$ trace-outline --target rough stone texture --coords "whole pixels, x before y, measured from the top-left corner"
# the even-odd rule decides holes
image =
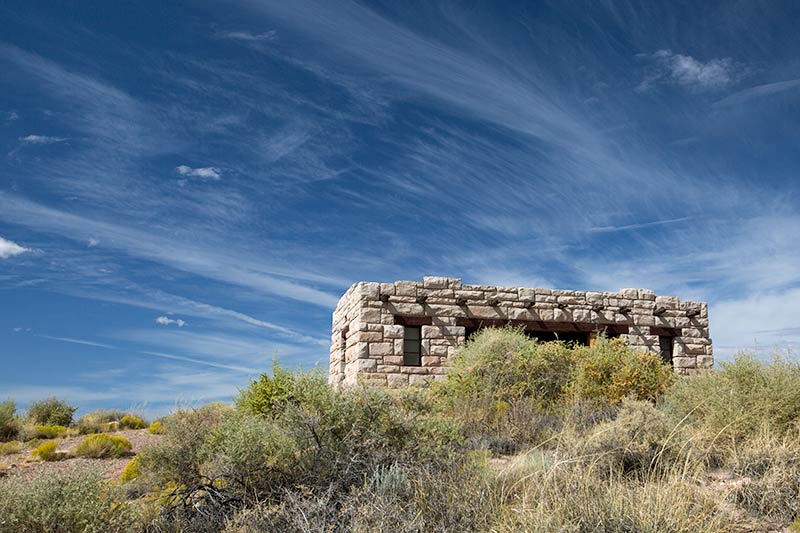
[[[418,385],[445,378],[447,369],[457,346],[465,342],[467,325],[499,325],[505,323],[542,331],[566,326],[598,331],[608,328],[623,328],[626,332],[618,334],[632,346],[644,350],[659,352],[659,336],[666,331],[673,340],[672,364],[678,374],[690,374],[713,366],[713,354],[708,325],[708,309],[706,303],[684,301],[672,296],[656,296],[652,290],[625,287],[616,292],[579,291],[461,284],[461,279],[427,275],[422,281],[399,281],[392,283],[356,282],[341,298],[333,314],[329,374],[329,382],[335,386],[349,386],[361,383],[395,388],[410,385]],[[421,324],[421,366],[403,366],[403,325],[409,318]]]

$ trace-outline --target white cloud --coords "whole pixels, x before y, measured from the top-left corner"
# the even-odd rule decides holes
[[[652,54],[646,54],[639,56],[651,60],[654,65],[646,74],[645,78],[637,88],[641,91],[645,91],[657,84],[670,83],[694,90],[707,90],[725,87],[737,79],[740,75],[739,68],[731,58],[725,58],[711,59],[704,62],[688,55],[676,54],[669,50],[660,50]]]
[[[68,139],[65,138],[33,134],[29,134],[29,135],[19,138],[19,141],[25,144],[30,144],[41,145],[52,144],[66,141]]]
[[[91,248],[97,246],[100,242],[98,239],[94,238],[90,238],[87,243],[87,246]]]
[[[231,31],[225,31],[217,34],[219,37],[236,40],[255,42],[272,41],[277,38],[277,32],[273,30],[261,33],[253,33],[248,31],[238,30]]]
[[[0,237],[0,259],[5,259],[22,254],[23,253],[32,251],[30,249],[23,247],[13,242]]]
[[[743,90],[728,96],[716,102],[713,107],[721,107],[738,105],[755,98],[759,98],[773,95],[799,88],[800,88],[800,79],[793,79],[784,81],[760,85]]]
[[[160,316],[155,319],[157,324],[167,326],[171,324],[175,324],[180,328],[184,327],[187,323],[181,319],[171,319],[166,316]]]
[[[197,177],[205,179],[218,180],[221,178],[222,173],[221,169],[214,167],[203,167],[193,168],[186,165],[181,165],[175,168],[177,173],[183,176]]]
[[[4,117],[7,122],[11,122],[16,120],[20,117],[19,116],[15,111],[4,112]]]

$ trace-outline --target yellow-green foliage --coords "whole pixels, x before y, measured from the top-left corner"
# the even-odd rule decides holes
[[[52,469],[44,475],[32,476],[10,476],[0,480],[0,533],[50,533],[71,532],[94,533],[119,533],[145,530],[138,521],[137,506],[125,501],[118,486],[104,482],[96,471],[68,467],[64,469]]]
[[[21,443],[17,441],[10,441],[8,442],[0,442],[0,455],[8,455],[18,453],[21,451],[22,447]]]
[[[125,415],[120,419],[119,424],[120,428],[125,429],[142,429],[146,427],[145,421],[141,418],[133,415]]]
[[[42,439],[54,439],[63,437],[67,431],[67,427],[56,425],[35,425],[32,437]]]
[[[788,435],[800,429],[800,363],[777,357],[770,363],[756,360],[751,353],[739,353],[733,362],[723,362],[719,370],[679,381],[668,396],[666,407],[678,420],[684,418],[707,442],[730,442],[760,436],[763,431],[779,436]]]
[[[57,453],[57,441],[49,441],[40,445],[31,452],[37,458],[44,461],[56,461],[63,458],[62,454]]]
[[[124,437],[104,434],[95,434],[87,437],[76,447],[75,455],[83,457],[100,458],[119,457],[128,453],[132,449],[132,445],[130,441]]]
[[[148,427],[147,431],[152,434],[158,434],[158,435],[166,433],[166,429],[161,421],[155,421]]]
[[[120,482],[125,483],[131,481],[135,479],[141,475],[141,463],[138,457],[134,457],[126,466],[120,476]]]
[[[576,398],[595,402],[599,404],[617,404],[624,398],[629,396],[641,400],[655,400],[666,392],[674,381],[674,370],[662,363],[659,356],[651,352],[644,352],[630,348],[620,339],[607,339],[600,337],[592,347],[577,347],[574,352],[579,363],[572,385],[572,390]]]

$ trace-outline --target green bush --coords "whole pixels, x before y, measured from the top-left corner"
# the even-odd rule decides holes
[[[0,442],[0,455],[8,455],[18,453],[22,450],[22,444],[17,441],[11,441],[7,442]]]
[[[117,409],[106,410],[101,409],[82,415],[78,420],[76,424],[79,433],[84,435],[111,431],[115,431],[121,419],[127,414],[122,411]]]
[[[132,445],[130,441],[124,437],[104,434],[95,434],[87,437],[78,445],[75,451],[75,455],[82,457],[99,458],[120,457],[131,451]]]
[[[764,432],[778,436],[789,435],[800,429],[800,364],[778,356],[770,363],[758,361],[751,353],[743,352],[737,354],[733,362],[722,362],[719,370],[680,380],[665,399],[667,410],[677,419],[686,419],[693,427],[698,436],[708,443],[727,444],[759,436]]]
[[[166,433],[166,429],[162,422],[158,421],[153,421],[155,422],[151,423],[147,430],[151,434],[160,435]]]
[[[326,398],[327,381],[319,379],[317,373],[294,373],[283,368],[277,364],[273,364],[272,376],[262,373],[258,380],[252,381],[246,389],[239,391],[239,395],[236,400],[236,407],[246,412],[268,416],[277,416],[291,405],[309,404],[320,398]]]
[[[57,452],[57,441],[48,441],[38,446],[31,452],[33,456],[43,461],[57,461],[65,458],[64,455]]]
[[[73,415],[77,409],[54,397],[48,399],[32,403],[28,409],[28,416],[33,423],[41,425],[62,426],[68,426],[72,423]]]
[[[132,415],[125,415],[120,419],[119,424],[120,428],[125,429],[143,429],[147,427],[147,425],[143,419],[139,417]]]
[[[141,475],[141,460],[137,457],[133,457],[128,463],[123,470],[120,476],[120,482],[125,483],[132,481],[137,478]]]
[[[42,533],[82,532],[93,533],[133,531],[139,530],[136,507],[122,500],[118,489],[102,481],[97,473],[73,468],[49,471],[46,475],[40,475],[30,479],[20,476],[12,476],[0,480],[0,533],[34,532]]]
[[[15,402],[11,400],[0,402],[0,441],[4,441],[12,439],[16,437],[19,429],[18,421],[16,417],[16,406]]]
[[[63,437],[67,431],[66,427],[58,425],[35,425],[29,436],[32,438],[41,439],[54,439]]]
[[[620,339],[607,339],[600,336],[592,347],[575,347],[575,357],[579,362],[572,384],[572,391],[576,399],[593,402],[599,405],[614,405],[620,403],[622,399],[630,396],[636,399],[653,401],[662,396],[674,382],[674,370],[663,363],[658,355],[651,352],[643,352],[629,347]]]

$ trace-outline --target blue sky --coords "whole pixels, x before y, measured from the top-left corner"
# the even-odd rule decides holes
[[[776,346],[791,349],[800,341],[800,76],[799,5],[794,2],[523,2],[272,2],[256,0],[224,3],[6,2],[0,5],[0,341],[0,395],[22,403],[56,393],[86,410],[101,406],[164,411],[175,405],[229,398],[276,358],[289,367],[327,365],[330,314],[340,294],[354,281],[413,279],[429,274],[462,277],[465,282],[605,290],[637,286],[711,303],[711,333],[719,360],[744,347],[766,355]]]

